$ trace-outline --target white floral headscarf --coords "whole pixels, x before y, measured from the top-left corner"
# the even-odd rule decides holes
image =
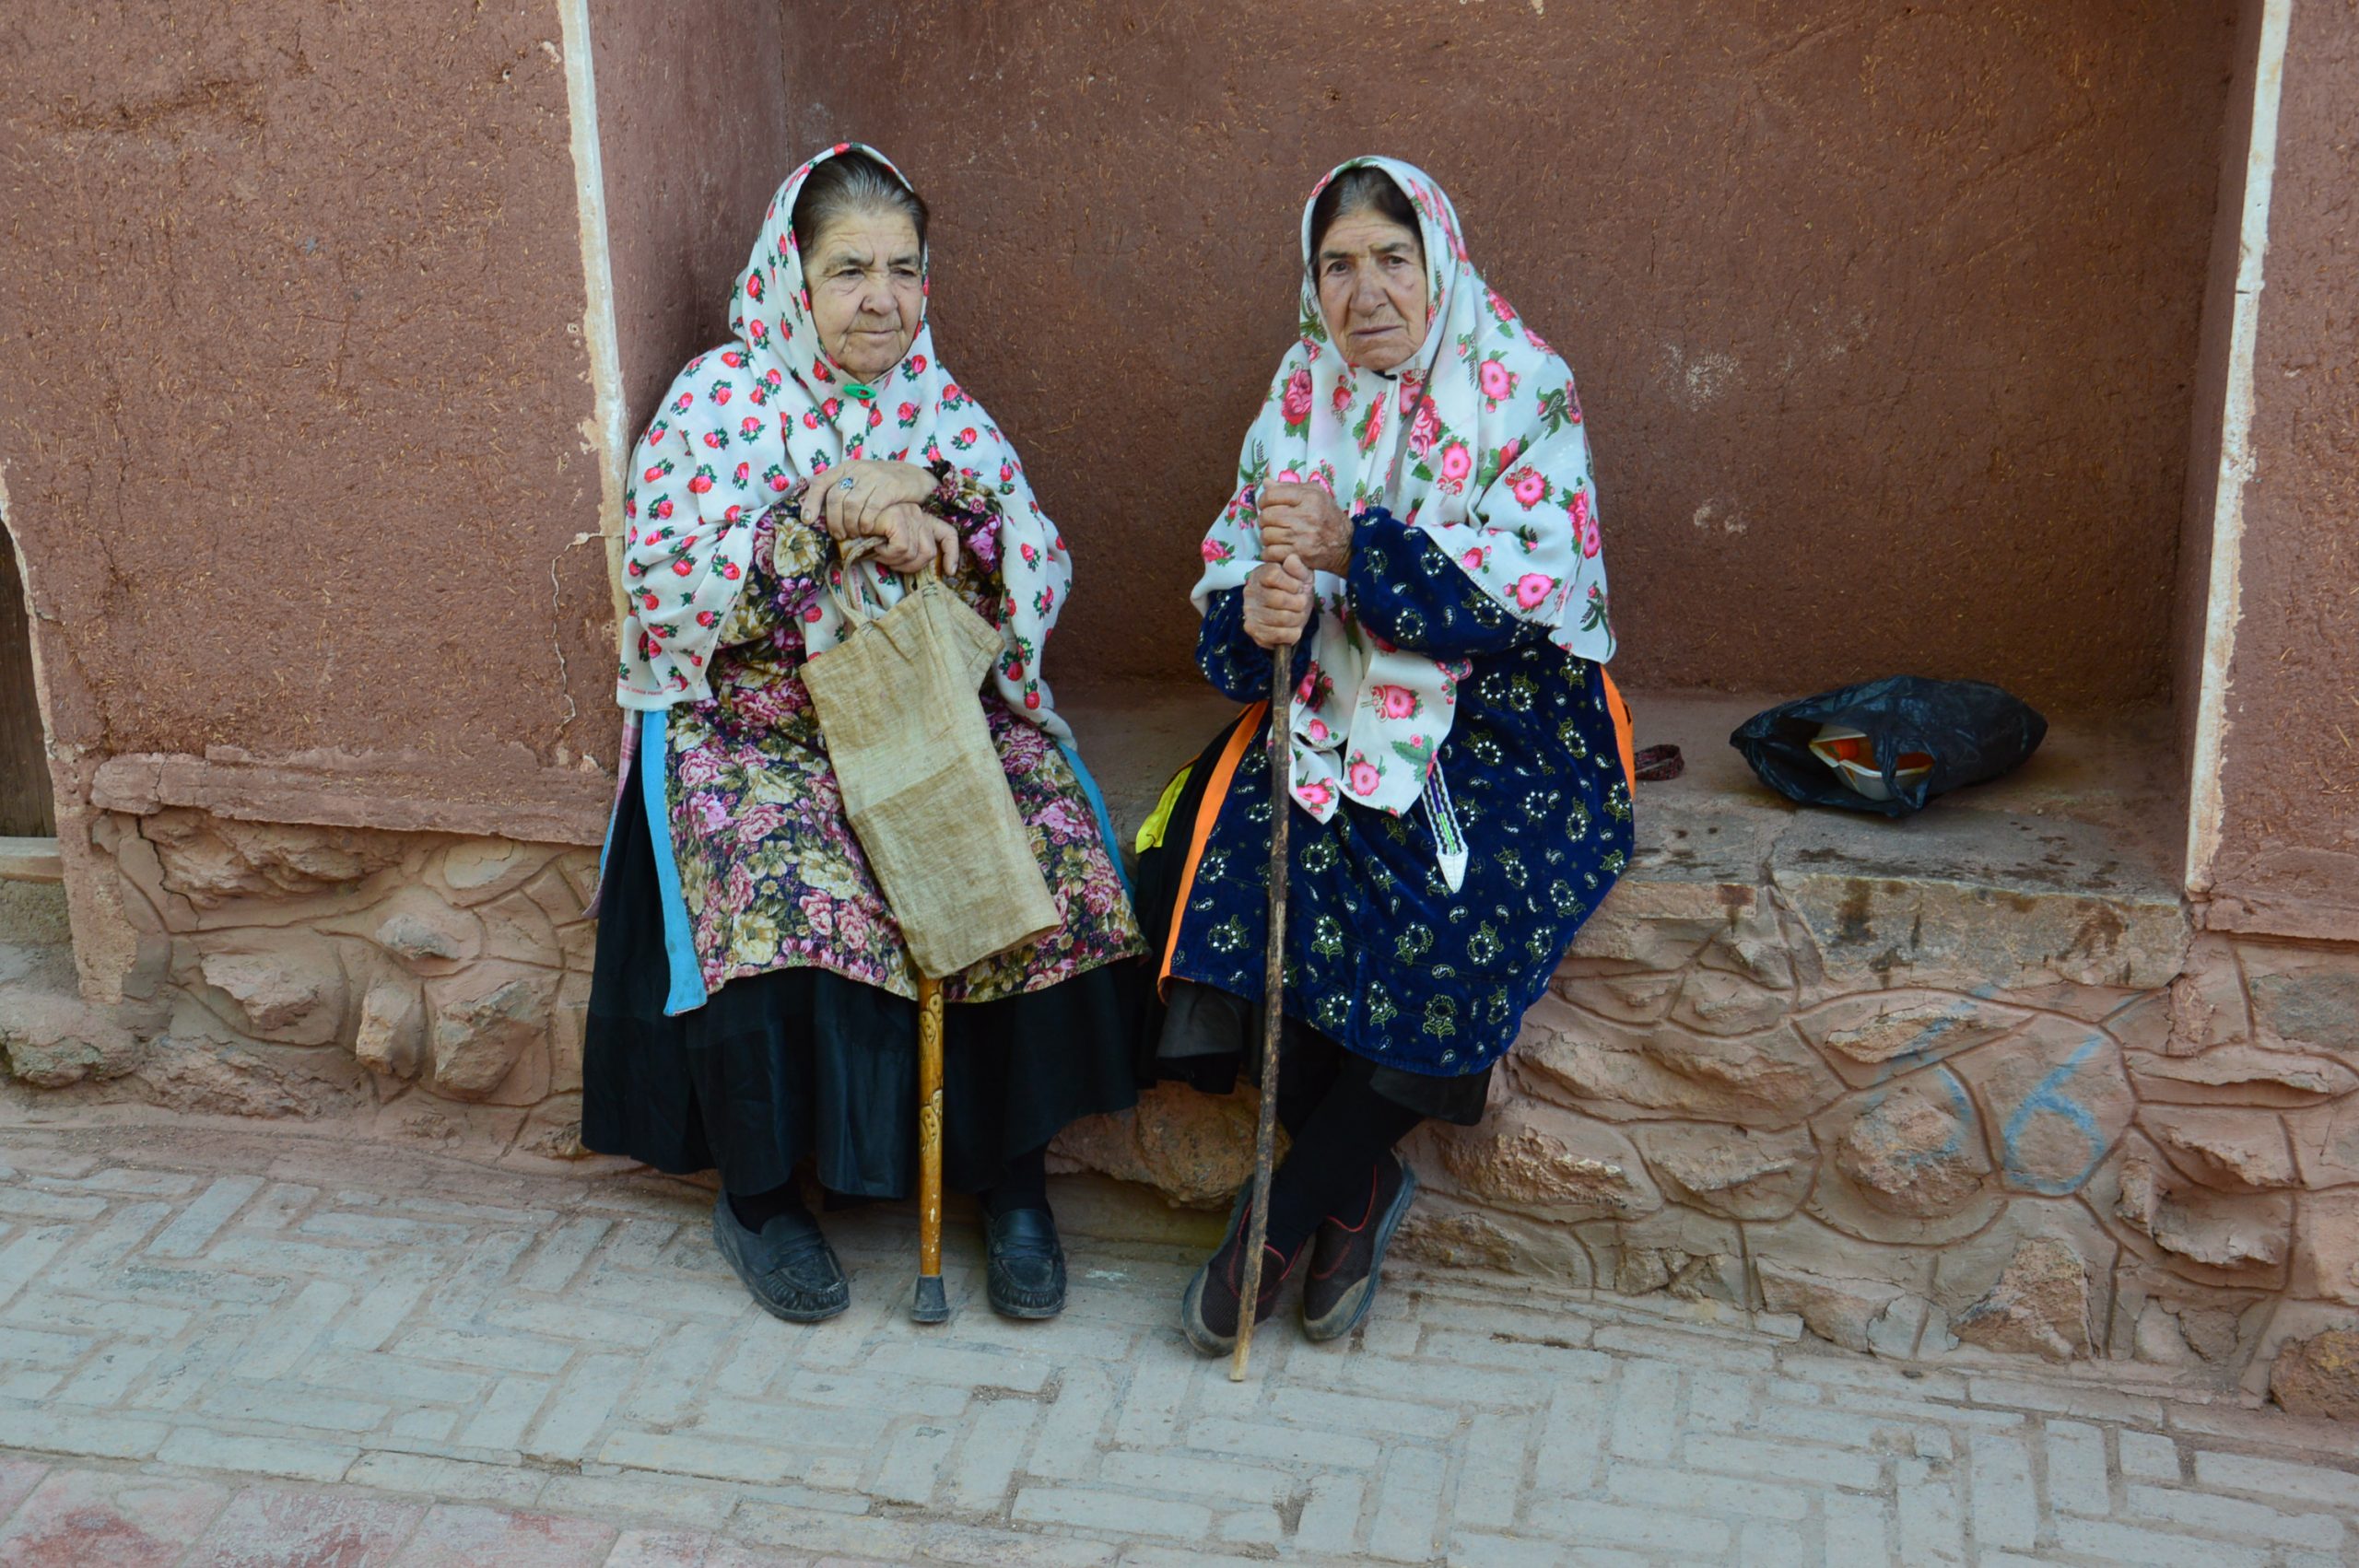
[[[1452,204],[1423,170],[1391,158],[1360,158],[1337,166],[1304,205],[1301,335],[1286,355],[1242,450],[1238,489],[1203,540],[1204,570],[1192,593],[1200,612],[1215,592],[1241,585],[1261,560],[1256,495],[1264,480],[1314,483],[1330,491],[1355,516],[1375,505],[1435,537],[1472,580],[1512,614],[1552,627],[1558,646],[1601,664],[1614,651],[1587,441],[1571,370],[1471,266]],[[1312,669],[1292,703],[1294,794],[1321,822],[1346,798],[1399,815],[1417,801],[1451,722],[1462,661],[1440,661],[1383,643],[1348,614],[1344,579],[1320,572]],[[1417,211],[1432,308],[1427,337],[1414,360],[1392,374],[1354,369],[1336,348],[1317,294],[1309,216],[1320,191],[1356,167],[1379,169],[1398,184]]]
[[[843,460],[947,461],[995,490],[1001,510],[1002,654],[992,673],[996,688],[1013,710],[1062,740],[1069,735],[1039,673],[1041,654],[1071,583],[1071,566],[1059,531],[1041,512],[1010,442],[937,361],[929,324],[922,323],[903,359],[869,386],[859,383],[821,351],[792,224],[795,202],[810,172],[827,158],[857,149],[902,178],[874,148],[844,142],[797,168],[775,194],[750,261],[732,297],[734,343],[688,362],[633,452],[624,504],[628,531],[623,568],[632,607],[622,626],[617,702],[627,709],[653,709],[707,698],[710,658],[749,567],[756,519],[799,479],[816,477]],[[841,614],[825,595],[803,631],[808,651],[822,653],[840,640]],[[898,600],[903,587],[891,574],[879,574],[884,602]]]

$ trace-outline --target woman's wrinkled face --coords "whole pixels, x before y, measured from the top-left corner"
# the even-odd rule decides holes
[[[1340,349],[1352,366],[1388,372],[1413,359],[1424,343],[1429,325],[1430,305],[1421,242],[1416,232],[1370,209],[1336,216],[1321,240],[1313,263],[1320,302]]]
[[[863,381],[878,379],[900,361],[918,332],[923,313],[923,261],[914,225],[905,214],[891,210],[870,210],[844,216],[821,227],[804,263],[814,319],[823,350],[837,366]]]

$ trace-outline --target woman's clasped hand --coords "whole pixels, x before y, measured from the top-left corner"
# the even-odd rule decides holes
[[[912,573],[931,568],[947,576],[957,568],[960,541],[956,528],[922,506],[937,493],[938,482],[929,468],[901,461],[853,460],[827,472],[815,493],[827,534],[839,544],[862,536],[880,540],[873,557],[892,571]]]

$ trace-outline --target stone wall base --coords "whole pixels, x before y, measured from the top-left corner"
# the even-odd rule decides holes
[[[1584,1290],[1682,1297],[1707,1310],[1782,1315],[1852,1351],[1902,1358],[2137,1361],[2162,1376],[2275,1396],[2291,1409],[2350,1417],[2359,1400],[2359,949],[2195,934],[2177,904],[1924,876],[1869,875],[1830,849],[1746,878],[1635,872],[1586,930],[1499,1073],[1482,1125],[1420,1129],[1407,1149],[1427,1188],[1400,1245],[1424,1263],[1535,1276]],[[177,808],[101,815],[92,837],[126,929],[119,1002],[88,1003],[29,930],[0,930],[0,1033],[10,1117],[53,1121],[134,1101],[175,1115],[299,1118],[511,1164],[589,1161],[578,1140],[581,1037],[593,952],[593,850],[494,839],[256,824]],[[1055,1145],[1058,1167],[1142,1184],[1180,1212],[1217,1211],[1246,1176],[1252,1098],[1206,1098],[1164,1087],[1133,1114],[1077,1124]]]

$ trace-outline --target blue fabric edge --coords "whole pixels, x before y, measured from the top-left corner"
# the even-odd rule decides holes
[[[1135,900],[1133,885],[1121,851],[1121,847],[1101,792],[1092,775],[1080,757],[1077,748],[1070,742],[1059,740],[1054,743],[1074,772],[1088,802],[1104,846],[1122,885],[1126,899]]]
[[[665,796],[667,771],[667,710],[654,708],[644,715],[639,760],[643,806],[647,815],[663,917],[664,942],[671,979],[664,1007],[666,1016],[675,1016],[702,1006],[708,999],[679,879]]]

